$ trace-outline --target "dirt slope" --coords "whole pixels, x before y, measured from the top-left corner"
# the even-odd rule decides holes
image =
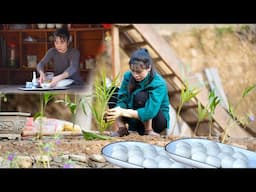
[[[256,114],[256,91],[251,92],[244,100],[240,101],[242,94],[245,88],[256,83],[255,81],[256,69],[256,55],[255,32],[255,25],[245,26],[237,25],[228,26],[222,25],[224,26],[205,26],[205,28],[201,26],[197,28],[191,26],[190,31],[187,26],[186,30],[179,29],[179,33],[171,30],[169,36],[166,29],[163,34],[175,51],[178,57],[187,65],[191,68],[191,71],[196,72],[203,73],[204,68],[209,67],[213,67],[217,68],[222,81],[223,87],[227,97],[232,106],[238,105],[236,113],[241,117],[245,117],[247,113]],[[256,122],[254,120],[247,125],[255,130],[256,130]],[[163,25],[160,29],[164,30]]]

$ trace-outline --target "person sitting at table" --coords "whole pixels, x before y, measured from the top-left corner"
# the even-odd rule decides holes
[[[44,57],[42,59],[37,65],[37,70],[39,73],[39,81],[40,85],[45,79],[46,78],[44,69],[45,65],[51,61],[52,59],[54,65],[53,69],[54,73],[54,76],[50,84],[50,87],[55,87],[59,81],[63,80],[64,79],[70,79],[74,80],[72,84],[78,85],[82,85],[83,81],[80,75],[79,67],[80,53],[78,49],[70,47],[71,39],[69,31],[65,28],[60,28],[55,31],[53,35],[54,37],[54,47],[49,49],[46,53]]]

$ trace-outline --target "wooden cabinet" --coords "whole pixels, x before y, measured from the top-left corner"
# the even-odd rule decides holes
[[[53,39],[53,32],[57,29],[34,29],[4,29],[0,30],[0,41],[1,45],[0,58],[0,84],[24,84],[24,82],[32,80],[32,71],[34,71],[37,63],[42,59],[48,49],[54,46]],[[71,46],[79,49],[80,53],[80,69],[82,77],[86,80],[87,73],[90,69],[86,69],[85,61],[88,56],[96,56],[99,49],[102,43],[104,36],[104,28],[95,28],[89,27],[87,28],[72,28],[69,30],[72,38]],[[10,62],[10,47],[15,48],[15,62],[13,63]],[[51,72],[52,63],[50,62],[47,66],[47,70]],[[36,58],[36,62],[32,60]]]

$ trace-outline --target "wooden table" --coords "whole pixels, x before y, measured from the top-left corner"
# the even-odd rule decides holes
[[[7,94],[38,94],[47,92],[51,93],[68,94],[85,94],[89,92],[90,92],[90,86],[85,86],[87,85],[81,86],[73,85],[68,88],[69,89],[53,90],[26,90],[26,91],[18,89],[24,87],[24,85],[0,85],[0,93]]]

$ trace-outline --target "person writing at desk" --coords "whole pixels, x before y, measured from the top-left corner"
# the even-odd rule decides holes
[[[55,31],[53,35],[54,37],[54,47],[49,49],[44,56],[37,66],[37,72],[38,70],[40,76],[39,81],[40,85],[45,79],[45,73],[44,69],[45,65],[51,61],[52,59],[54,66],[53,70],[54,72],[54,76],[50,84],[50,87],[55,87],[59,81],[63,80],[64,79],[72,79],[74,84],[78,85],[82,85],[83,81],[80,75],[79,66],[80,57],[80,53],[78,49],[69,47],[71,40],[69,31],[65,28],[60,28]]]
[[[161,75],[154,70],[152,58],[150,56],[147,49],[141,48],[134,52],[131,57],[129,63],[130,71],[125,73],[119,90],[118,91],[117,103],[115,107],[107,110],[104,117],[105,121],[115,121],[118,128],[118,130],[110,134],[113,136],[121,136],[128,135],[130,131],[137,131],[141,135],[145,135],[160,136],[160,133],[169,127],[169,100],[167,86],[165,80],[161,76]],[[125,125],[128,124],[128,130]]]

